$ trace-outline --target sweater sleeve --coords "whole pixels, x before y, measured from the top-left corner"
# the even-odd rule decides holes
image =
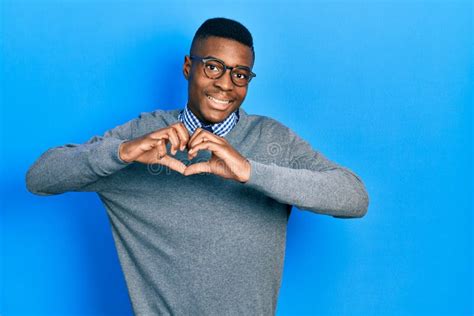
[[[354,172],[329,160],[320,153],[312,149],[311,145],[288,129],[289,141],[280,142],[288,145],[288,163],[281,164],[260,162],[253,159],[248,159],[251,165],[251,175],[245,185],[258,190],[282,203],[293,205],[299,208],[321,214],[330,215],[337,218],[356,218],[363,217],[367,212],[369,201],[368,194],[362,181]]]
[[[130,164],[120,159],[118,150],[121,143],[132,138],[132,130],[136,126],[138,118],[107,131],[103,136],[94,136],[86,142],[82,144],[75,144],[71,143],[49,149],[40,156],[30,167],[26,174],[26,187],[32,193],[39,195],[51,195],[60,194],[69,191],[94,191],[99,192],[102,188],[103,180],[108,176]]]

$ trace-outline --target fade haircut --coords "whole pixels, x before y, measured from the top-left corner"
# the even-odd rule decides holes
[[[255,59],[255,55],[252,36],[248,29],[243,25],[237,21],[225,18],[212,18],[207,20],[200,26],[196,32],[192,41],[190,52],[191,54],[193,52],[198,41],[207,39],[207,38],[212,36],[230,39],[238,42],[242,44],[251,48],[254,61]]]

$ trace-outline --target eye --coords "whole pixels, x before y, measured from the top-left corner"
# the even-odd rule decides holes
[[[236,77],[239,79],[248,79],[248,76],[244,74],[238,73],[237,72]]]
[[[234,78],[241,80],[248,80],[250,75],[244,70],[238,70],[233,73]]]
[[[219,64],[211,62],[209,62],[205,64],[206,69],[209,71],[214,73],[218,73],[222,71],[222,66],[219,65]]]
[[[214,65],[211,65],[209,64],[205,66],[208,68],[208,69],[213,71],[217,69],[218,68]]]

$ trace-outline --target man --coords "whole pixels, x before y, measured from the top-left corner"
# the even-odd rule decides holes
[[[135,315],[274,315],[281,281],[286,238],[286,228],[292,205],[317,213],[343,218],[364,216],[368,206],[368,197],[362,182],[353,172],[328,160],[287,127],[268,117],[249,114],[241,107],[251,80],[255,75],[252,71],[255,57],[252,36],[244,26],[233,20],[218,18],[208,20],[197,30],[188,56],[184,60],[183,73],[188,82],[188,102],[184,109],[143,113],[137,118],[106,132],[103,137],[96,136],[83,144],[68,144],[47,150],[29,169],[26,180],[28,189],[35,194],[48,195],[72,191],[96,191],[105,205]]]

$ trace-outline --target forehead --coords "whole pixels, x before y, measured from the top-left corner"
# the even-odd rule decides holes
[[[222,60],[229,66],[238,66],[236,65],[252,67],[253,65],[253,54],[251,48],[234,40],[212,36],[205,39],[199,40],[196,44],[195,49],[193,53],[202,57],[206,57],[211,56]]]

